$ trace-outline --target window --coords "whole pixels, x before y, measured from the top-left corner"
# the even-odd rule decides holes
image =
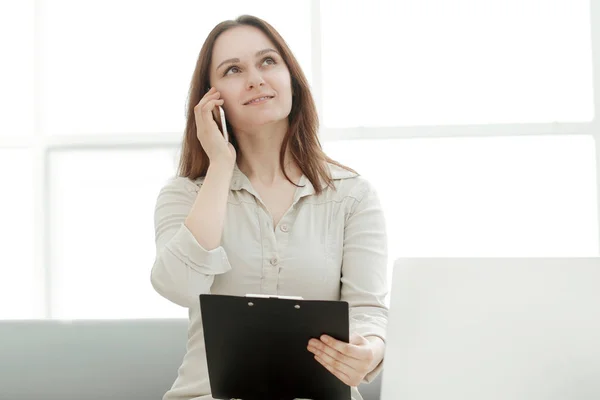
[[[35,259],[36,249],[34,217],[35,209],[34,203],[33,166],[33,158],[31,152],[27,150],[0,149],[0,179],[2,183],[2,196],[0,196],[0,241],[2,252],[2,262],[0,262],[0,319],[10,319],[35,318],[43,315],[43,310],[41,306],[43,299],[43,271],[35,269]]]
[[[413,1],[379,0],[368,2],[357,0],[344,1],[321,1],[322,25],[324,122],[328,127],[442,125],[517,123],[588,122],[593,118],[590,12],[589,0],[501,0],[427,0]]]
[[[191,79],[202,44],[214,25],[222,20],[235,18],[239,14],[247,13],[261,15],[281,32],[302,61],[304,69],[310,73],[310,25],[308,5],[296,4],[294,14],[287,13],[289,5],[273,0],[258,2],[230,1],[223,5],[189,0],[173,2],[151,2],[139,0],[122,2],[110,1],[47,0],[40,2],[39,16],[40,122],[42,132],[47,135],[113,134],[132,133],[143,135],[166,132],[180,132],[185,125],[186,102]]]
[[[175,150],[126,150],[93,150],[53,152],[50,157],[50,211],[51,285],[53,316],[60,318],[168,317],[174,315],[185,316],[184,310],[165,301],[150,286],[150,269],[154,260],[154,229],[153,220],[155,203],[160,189],[176,172]]]
[[[31,136],[34,129],[34,21],[34,1],[20,0],[22,1],[0,1],[0,47],[3,53],[3,59],[11,62],[3,61],[0,70],[0,110],[2,110],[2,118],[0,118],[0,145],[9,138]]]
[[[600,76],[600,66],[592,55],[600,45],[592,33],[600,14],[590,12],[590,0],[439,0],[309,1],[290,4],[276,0],[211,3],[183,0],[177,2],[44,0],[14,0],[0,3],[0,41],[10,62],[2,64],[0,106],[5,112],[0,120],[0,178],[4,184],[0,204],[0,242],[4,246],[0,274],[0,318],[124,318],[185,317],[188,311],[161,298],[150,285],[150,274],[155,255],[153,213],[160,187],[175,173],[183,130],[189,85],[202,42],[216,23],[248,13],[269,21],[286,39],[307,77],[320,112],[321,140],[329,156],[358,170],[378,188],[388,222],[390,264],[400,256],[593,256],[599,253],[597,149],[598,132],[593,73]]]
[[[366,140],[328,142],[325,147],[331,157],[355,169],[374,184],[379,193],[388,223],[390,263],[400,256],[417,257],[547,257],[596,256],[599,250],[596,180],[596,161],[593,137],[586,135],[556,136],[377,140]]]

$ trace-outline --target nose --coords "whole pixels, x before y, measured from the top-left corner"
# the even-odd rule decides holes
[[[264,85],[265,83],[264,78],[263,80],[262,76],[259,71],[254,70],[256,69],[251,69],[251,70],[248,75],[247,88],[247,89],[251,89],[259,87]]]

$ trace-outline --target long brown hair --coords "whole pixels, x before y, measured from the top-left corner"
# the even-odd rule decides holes
[[[237,19],[223,21],[214,27],[202,46],[192,78],[186,109],[186,125],[180,158],[178,175],[192,179],[205,176],[209,165],[209,159],[197,137],[194,108],[210,88],[210,68],[215,41],[224,32],[238,26],[251,26],[260,29],[275,45],[290,71],[293,97],[291,110],[288,118],[289,128],[283,140],[280,152],[280,165],[287,179],[295,185],[288,176],[284,167],[284,158],[288,147],[293,158],[303,173],[314,187],[317,194],[323,191],[320,181],[334,189],[333,181],[327,163],[331,163],[352,172],[356,171],[331,159],[324,153],[318,137],[319,121],[317,110],[307,81],[299,64],[283,38],[272,26],[262,19],[249,15],[241,15]],[[227,122],[231,144],[239,151],[235,134]]]

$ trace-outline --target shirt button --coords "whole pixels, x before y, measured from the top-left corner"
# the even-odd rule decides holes
[[[283,232],[288,232],[289,228],[287,224],[284,224],[280,226],[280,230]]]
[[[275,258],[272,258],[270,261],[271,265],[275,266],[276,265],[278,264],[278,260],[275,256]]]

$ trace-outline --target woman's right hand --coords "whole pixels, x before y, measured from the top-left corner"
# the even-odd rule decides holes
[[[236,160],[236,151],[232,144],[225,140],[214,119],[213,112],[217,105],[222,106],[224,102],[220,97],[220,93],[213,88],[211,88],[194,108],[197,136],[200,143],[209,158],[211,163],[224,163],[233,167]]]

